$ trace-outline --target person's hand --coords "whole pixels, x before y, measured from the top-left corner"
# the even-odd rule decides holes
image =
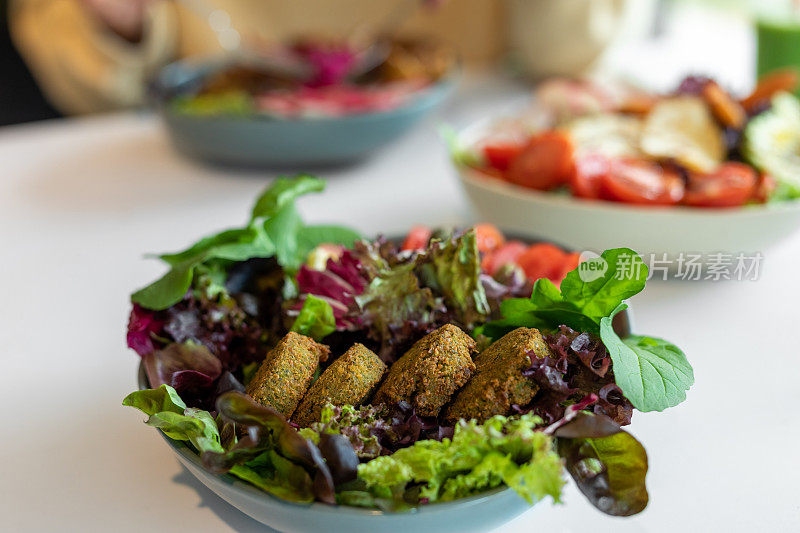
[[[135,43],[140,41],[142,37],[145,9],[152,0],[79,0],[84,7],[103,22],[106,26],[125,40]]]

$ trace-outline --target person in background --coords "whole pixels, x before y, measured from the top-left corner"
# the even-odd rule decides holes
[[[147,81],[164,65],[179,58],[219,53],[222,49],[212,25],[228,23],[242,33],[253,33],[266,42],[280,42],[307,35],[343,38],[357,31],[368,36],[397,31],[405,35],[433,34],[454,45],[465,61],[480,64],[492,62],[501,55],[503,44],[501,0],[457,0],[426,5],[417,0],[33,0],[10,0],[11,31],[15,42],[49,100],[66,114],[88,113],[137,106],[143,103]],[[215,9],[224,15],[209,22],[208,14]]]
[[[0,104],[0,126],[58,117],[59,115],[44,98],[24,62],[13,45],[9,34],[8,21],[6,16],[8,0],[0,0]]]

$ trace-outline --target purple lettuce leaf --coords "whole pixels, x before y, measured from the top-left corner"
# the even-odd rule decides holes
[[[540,358],[531,355],[532,365],[523,371],[523,375],[534,381],[539,387],[539,391],[533,399],[530,405],[516,407],[517,412],[533,412],[548,423],[563,419],[569,406],[591,395],[594,401],[587,405],[595,414],[608,416],[618,425],[627,425],[631,421],[633,406],[615,383],[609,354],[601,340],[593,335],[576,331],[566,326],[561,326],[557,332],[544,338],[555,356]]]

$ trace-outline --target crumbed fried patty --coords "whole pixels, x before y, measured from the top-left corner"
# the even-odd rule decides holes
[[[329,366],[307,391],[301,403],[297,408],[292,420],[299,425],[305,427],[319,420],[322,408],[329,402],[336,406],[349,405],[358,406],[366,401],[378,385],[388,368],[376,354],[361,344],[355,344]]]
[[[538,390],[538,386],[529,379],[523,376],[522,372],[532,364],[528,352],[538,358],[553,356],[542,335],[537,329],[527,328],[519,328],[510,332],[492,344],[475,358],[476,373],[463,389],[459,391],[454,400],[446,409],[444,414],[445,420],[454,421],[461,419],[475,419],[482,422],[495,415],[508,415],[513,404],[524,405],[530,402]]]
[[[475,348],[475,342],[470,336],[454,325],[445,325],[422,338],[405,354],[390,367],[388,376],[376,393],[372,403],[392,405],[400,401],[408,401],[420,416],[435,416],[448,401],[454,392],[468,381],[475,369],[471,354]]]
[[[246,389],[247,394],[263,405],[271,407],[288,418],[292,415],[305,393],[321,360],[325,360],[329,352],[328,347],[318,343],[312,339],[291,331],[269,352]]]

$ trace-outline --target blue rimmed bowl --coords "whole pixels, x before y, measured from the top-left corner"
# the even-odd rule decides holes
[[[419,90],[400,106],[390,110],[331,117],[280,118],[256,113],[245,116],[220,115],[198,116],[175,110],[170,104],[173,98],[181,94],[190,94],[199,88],[208,75],[225,67],[226,63],[216,60],[185,60],[170,64],[162,70],[151,85],[151,94],[171,140],[178,151],[192,158],[229,166],[285,168],[290,167],[317,167],[348,164],[362,159],[401,136],[442,103],[454,89],[457,77],[457,69],[434,84]]]

